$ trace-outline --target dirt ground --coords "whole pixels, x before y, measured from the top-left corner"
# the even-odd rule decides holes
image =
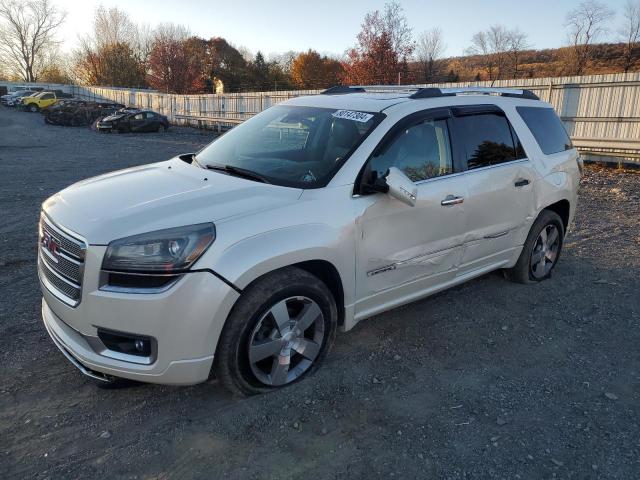
[[[212,134],[184,128],[157,134],[102,135],[86,129],[45,126],[40,115],[0,110],[0,478],[245,479],[404,478],[586,479],[607,478],[632,479],[640,476],[640,174],[588,168],[582,185],[578,215],[553,278],[536,286],[513,285],[496,272],[428,299],[374,317],[338,338],[333,352],[314,376],[281,391],[247,399],[232,398],[213,382],[182,388],[145,385],[110,392],[93,387],[60,353],[48,337],[40,318],[40,296],[36,271],[36,228],[41,201],[72,182],[119,168],[156,161],[199,148],[211,140]]]

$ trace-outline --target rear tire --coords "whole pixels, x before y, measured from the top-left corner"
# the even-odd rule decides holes
[[[216,375],[224,386],[234,394],[244,396],[258,394],[286,386],[298,381],[316,369],[330,349],[334,341],[337,328],[337,309],[335,300],[326,285],[315,276],[299,268],[289,267],[268,274],[253,283],[245,290],[228,317],[219,341],[214,369]]]
[[[564,236],[564,223],[558,214],[549,210],[543,210],[532,226],[528,235],[517,263],[513,268],[504,270],[507,279],[514,282],[526,284],[538,283],[550,277],[559,259],[563,244]]]

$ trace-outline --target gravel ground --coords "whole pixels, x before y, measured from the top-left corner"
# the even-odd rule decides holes
[[[0,252],[0,474],[2,478],[346,478],[613,478],[640,478],[640,297],[637,292],[640,285],[640,174],[588,168],[582,185],[578,216],[553,279],[536,286],[515,285],[494,273],[438,295],[372,318],[346,334],[339,334],[334,350],[317,374],[285,390],[249,399],[230,398],[214,381],[192,387],[177,388],[147,385],[112,391],[98,390],[68,363],[47,336],[39,315],[40,299],[36,271],[36,228],[39,206],[45,198],[74,181],[119,168],[166,159],[180,152],[193,151],[210,140],[212,134],[186,129],[147,135],[103,135],[84,129],[45,126],[40,116],[0,109]]]

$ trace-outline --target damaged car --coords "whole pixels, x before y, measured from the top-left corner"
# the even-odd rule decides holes
[[[90,126],[99,119],[105,116],[110,115],[124,107],[122,104],[106,103],[78,100],[63,100],[49,107],[44,112],[44,121],[48,124],[62,126]]]
[[[169,127],[169,122],[166,116],[162,115],[151,110],[131,109],[121,109],[113,114],[105,117],[97,122],[96,126],[99,131],[104,132],[111,132],[115,131],[119,133],[140,132],[158,132],[161,128],[165,132]]]
[[[338,86],[318,95],[293,98],[261,111],[199,151],[81,181],[50,197],[42,206],[39,228],[38,266],[43,298],[41,307],[44,324],[53,342],[76,368],[103,386],[116,386],[125,379],[162,384],[183,385],[205,382],[214,375],[224,387],[241,396],[281,389],[306,377],[327,356],[338,330],[347,332],[366,319],[500,269],[509,280],[530,285],[550,279],[561,255],[566,232],[576,212],[582,162],[553,107],[528,90],[483,88],[353,87]],[[529,295],[544,303],[550,287],[529,289]],[[428,323],[429,303],[417,306]],[[311,388],[323,388],[321,376]],[[332,366],[339,371],[340,358]]]

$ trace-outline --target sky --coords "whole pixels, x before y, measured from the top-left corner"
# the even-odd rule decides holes
[[[106,7],[117,7],[127,12],[134,22],[154,25],[164,22],[183,24],[194,34],[207,38],[215,36],[223,37],[236,46],[244,46],[254,53],[260,49],[266,56],[291,50],[302,51],[312,48],[322,53],[340,55],[355,42],[364,15],[369,11],[384,8],[385,0],[324,0],[313,2],[285,0],[240,0],[232,1],[186,0],[51,0],[68,13],[67,22],[59,35],[63,51],[68,52],[75,48],[78,36],[90,32],[93,13],[100,4]],[[447,46],[445,56],[462,56],[474,33],[493,24],[501,24],[511,28],[517,27],[529,35],[529,42],[536,49],[559,47],[566,43],[566,30],[563,25],[566,13],[577,5],[580,0],[534,0],[527,2],[508,0],[446,0],[399,0],[416,37],[420,32],[436,27],[441,28]],[[616,24],[622,19],[620,13],[626,0],[605,0],[606,4],[619,14],[612,20],[612,39],[615,39]]]

